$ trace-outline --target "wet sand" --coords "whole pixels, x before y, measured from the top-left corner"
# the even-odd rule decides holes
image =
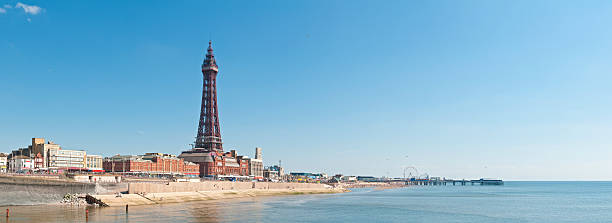
[[[264,196],[292,195],[315,194],[338,193],[348,192],[348,189],[338,188],[323,188],[319,189],[261,189],[239,190],[207,191],[185,192],[156,193],[134,194],[110,195],[91,195],[88,201],[110,207],[131,205],[129,206],[175,203],[212,200],[229,199],[249,197]],[[93,202],[91,198],[96,198]]]
[[[187,202],[129,206],[127,212],[125,206],[115,207],[98,207],[90,205],[80,206],[72,205],[43,205],[21,206],[0,206],[2,214],[6,208],[10,208],[10,218],[0,217],[0,222],[78,222],[251,222],[256,218],[262,218],[260,211],[265,211],[268,203],[286,202],[293,204],[308,200],[319,199],[327,199],[341,194],[309,194],[296,196],[266,196],[244,197],[234,197],[225,199]],[[251,214],[242,213],[245,211]]]

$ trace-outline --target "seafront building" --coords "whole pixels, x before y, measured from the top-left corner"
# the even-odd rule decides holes
[[[105,158],[102,165],[105,172],[129,174],[134,175],[163,176],[172,176],[176,175],[193,176],[198,176],[200,168],[198,164],[186,161],[184,159],[176,157],[175,155],[158,153],[146,153],[143,155],[116,155],[112,157]]]
[[[86,155],[86,168],[91,171],[94,172],[104,172],[103,167],[103,157],[99,155]]]
[[[84,170],[86,167],[86,155],[87,157],[86,151],[82,150],[67,150],[59,148],[52,148],[47,151],[47,159],[45,159],[47,166],[42,166],[50,170],[61,169]]]
[[[344,182],[355,182],[357,181],[357,177],[355,176],[344,176],[340,179]]]
[[[258,147],[256,147],[255,152],[255,158],[246,158],[248,163],[249,175],[252,179],[260,180],[263,179],[263,166],[262,149]]]
[[[23,156],[30,157],[30,147],[26,148],[21,148],[11,151],[12,152],[8,155],[8,159],[11,159],[11,157]]]
[[[32,159],[30,157],[19,155],[21,156],[12,157],[9,161],[9,171],[14,172],[22,172],[30,170],[34,168]]]
[[[0,173],[6,173],[8,170],[8,155],[4,153],[0,153]]]
[[[229,152],[223,153],[216,151],[208,151],[201,149],[195,149],[182,152],[179,158],[195,163],[199,164],[199,176],[202,177],[229,178],[247,178],[249,174],[248,169],[248,161],[242,156],[237,156],[235,149]]]
[[[100,172],[102,169],[101,156],[93,155],[88,155],[86,151],[82,150],[70,150],[61,148],[61,146],[51,141],[45,142],[45,139],[41,138],[32,138],[32,144],[25,148],[14,150],[7,156],[8,162],[13,162],[14,169],[10,171],[22,171],[26,169],[34,171],[42,171],[52,173],[57,173],[65,171],[93,171]],[[29,160],[30,164],[25,160]],[[20,161],[22,165],[20,168]]]
[[[321,182],[322,180],[326,180],[328,176],[324,173],[319,173],[299,172],[292,172],[289,174],[290,180],[290,181],[301,182]]]
[[[272,169],[270,169],[266,167],[263,172],[263,176],[266,180],[271,181],[278,181],[280,180],[282,175],[277,171]]]
[[[273,165],[275,166],[269,166],[264,168],[263,173],[264,180],[265,179],[269,181],[285,181],[287,180],[284,174],[284,170],[281,166],[277,165]]]
[[[35,157],[39,153],[43,160],[42,167],[40,168],[45,168],[49,167],[49,154],[50,150],[54,150],[54,152],[61,149],[60,145],[54,143],[50,141],[46,143],[45,144],[45,139],[41,138],[32,138],[32,143],[28,148],[31,152],[30,158],[31,157]]]

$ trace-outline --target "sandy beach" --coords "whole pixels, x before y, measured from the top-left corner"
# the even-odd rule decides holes
[[[88,195],[86,199],[91,204],[97,204],[101,206],[124,206],[161,204],[211,200],[227,199],[248,197],[265,196],[293,195],[314,194],[342,193],[350,191],[348,189],[338,188],[299,188],[295,189],[260,189],[204,191],[184,192],[150,193],[131,194],[109,195]]]

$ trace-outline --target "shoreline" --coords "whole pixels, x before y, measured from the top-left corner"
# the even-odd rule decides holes
[[[0,184],[12,185],[9,190],[17,190],[38,191],[34,194],[25,194],[36,200],[32,204],[20,203],[1,206],[34,206],[38,205],[49,206],[98,206],[103,207],[107,206],[146,205],[229,199],[263,196],[273,196],[338,193],[350,192],[354,188],[372,188],[376,190],[382,190],[407,186],[392,183],[372,182],[359,182],[328,184],[277,182],[240,182],[218,181],[184,182],[143,181],[127,182],[106,185],[77,182],[66,179],[47,177],[36,177],[5,176],[0,178]],[[58,202],[48,202],[54,199]]]
[[[209,191],[179,192],[153,193],[133,194],[109,195],[87,195],[86,198],[88,204],[96,204],[105,207],[119,207],[123,206],[148,205],[160,204],[179,203],[198,201],[216,200],[251,197],[266,196],[300,195],[311,194],[326,194],[350,192],[350,190],[342,188],[333,188],[315,189],[309,188],[307,189],[260,189]]]

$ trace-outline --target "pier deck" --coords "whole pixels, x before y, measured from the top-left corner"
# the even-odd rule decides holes
[[[461,179],[463,180],[445,179],[408,179],[405,181],[407,185],[416,185],[439,186],[451,185],[455,186],[458,185],[462,186],[471,185],[502,185],[504,184],[503,180],[493,179],[487,179],[469,180]]]

